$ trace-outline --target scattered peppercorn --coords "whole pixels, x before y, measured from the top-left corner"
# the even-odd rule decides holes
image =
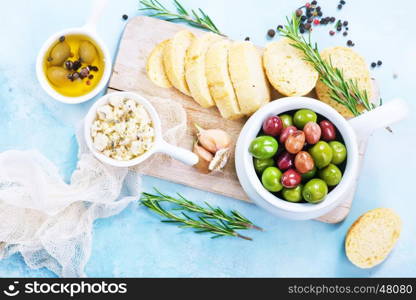
[[[81,66],[81,61],[79,60],[75,60],[77,61],[74,61],[72,66],[72,70],[77,71]]]
[[[301,9],[297,9],[296,12],[296,16],[299,17],[303,15],[303,11]]]
[[[323,13],[321,11],[317,11],[319,12],[317,13],[319,17],[322,17]]]
[[[332,37],[335,33],[332,29],[330,32],[329,30],[329,33]]]
[[[64,42],[65,40],[65,36],[61,36],[59,39],[59,42]]]
[[[375,68],[377,64],[374,62],[372,62],[371,65],[372,68]]]
[[[382,61],[380,60],[378,60],[377,63],[378,66],[381,66],[382,65]]]
[[[123,14],[122,18],[123,20],[127,20],[128,19],[128,15],[124,14]]]
[[[317,0],[316,2],[315,0],[311,2],[312,5],[316,5],[317,4]]]
[[[94,75],[90,74],[88,77],[88,79],[93,79],[94,77]]]
[[[268,36],[272,38],[274,37],[276,32],[275,31],[274,29],[269,29],[267,33]]]
[[[342,0],[340,2],[340,4],[345,5],[346,3],[346,1]]]
[[[336,19],[334,18],[336,17],[331,17],[330,20],[331,23],[334,23]]]
[[[304,15],[301,16],[301,21],[303,22],[308,18]]]
[[[312,23],[313,22],[313,18],[311,16],[309,19],[308,17],[307,23]]]
[[[338,7],[338,9],[342,9],[342,4],[340,4],[336,7]]]
[[[245,41],[249,41],[250,39],[250,37],[246,37],[245,40]]]
[[[348,25],[348,21],[345,20],[343,23],[343,26],[347,26]]]
[[[341,31],[342,28],[338,26],[336,29],[337,31]]]
[[[72,70],[73,66],[73,62],[69,60],[68,59],[65,63],[65,65],[66,69],[71,70]]]
[[[343,36],[347,36],[348,34],[347,30],[346,32],[345,30],[343,33]]]
[[[305,24],[304,28],[307,30],[310,30],[311,29],[311,25],[312,24],[309,23]]]
[[[278,32],[279,31],[284,28],[283,27],[282,25],[278,25],[277,28]]]
[[[355,45],[351,40],[348,40],[347,43],[347,45],[351,47]]]
[[[300,28],[299,30],[301,34],[305,33],[305,29],[304,28]]]

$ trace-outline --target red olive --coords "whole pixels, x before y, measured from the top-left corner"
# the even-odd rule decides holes
[[[285,143],[285,147],[287,151],[293,154],[295,154],[302,150],[305,144],[305,135],[303,131],[299,130],[297,130],[297,131],[289,135]]]
[[[272,117],[268,117],[263,123],[263,130],[265,134],[273,136],[278,136],[281,132],[283,128],[283,124],[281,119],[277,116],[270,116]]]
[[[301,176],[298,172],[293,169],[289,169],[282,174],[281,181],[282,185],[287,188],[293,188],[298,186],[301,182]]]
[[[315,122],[309,122],[304,126],[303,130],[305,134],[306,141],[307,143],[312,145],[317,143],[320,140],[321,136],[321,129],[319,125]]]
[[[326,141],[330,141],[335,140],[336,136],[336,131],[334,126],[331,122],[327,120],[324,120],[320,122],[319,125],[321,129],[322,135],[321,135],[323,140]]]
[[[297,131],[297,128],[294,126],[289,126],[285,128],[284,128],[281,133],[279,140],[281,143],[285,143],[285,142],[288,137],[288,136]]]
[[[296,154],[296,155],[294,163],[297,171],[302,174],[306,173],[310,171],[314,168],[314,161],[312,157],[308,152],[304,151],[300,151],[300,152]]]
[[[294,155],[285,151],[277,158],[277,167],[281,170],[283,171],[293,167],[294,165]]]

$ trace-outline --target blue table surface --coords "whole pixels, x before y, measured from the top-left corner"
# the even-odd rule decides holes
[[[350,215],[343,223],[332,225],[311,221],[292,221],[280,219],[253,205],[149,177],[143,179],[143,189],[150,192],[153,186],[170,193],[180,192],[192,199],[203,199],[227,209],[237,209],[267,230],[263,232],[250,232],[253,242],[230,238],[211,240],[208,236],[196,235],[189,230],[180,229],[173,225],[159,223],[160,219],[134,203],[117,216],[96,221],[94,225],[92,254],[86,268],[87,275],[93,277],[134,277],[149,276],[156,277],[173,276],[186,277],[273,276],[280,277],[323,276],[334,277],[351,276],[355,277],[372,276],[377,277],[416,276],[416,228],[414,186],[414,174],[416,166],[415,116],[413,112],[409,119],[393,126],[394,134],[381,129],[371,137],[358,188]],[[94,101],[78,105],[64,105],[50,98],[40,87],[35,77],[35,60],[42,43],[53,33],[65,28],[83,25],[92,2],[83,0],[59,1],[49,0],[17,0],[2,2],[0,34],[2,41],[0,49],[0,151],[11,149],[37,149],[57,165],[67,182],[76,166],[78,149],[74,134],[74,129]],[[336,8],[338,1],[319,1],[325,14],[349,20],[349,37],[338,36],[330,37],[328,32],[334,25],[323,26],[313,32],[321,48],[336,45],[344,45],[350,37],[356,44],[355,49],[365,57],[368,63],[382,59],[383,66],[372,70],[372,75],[379,81],[384,102],[397,96],[409,100],[414,111],[414,94],[416,62],[416,40],[413,33],[414,23],[413,0],[394,2],[385,0],[349,1],[340,12]],[[234,39],[243,39],[248,35],[258,46],[267,43],[266,31],[281,23],[303,1],[265,0],[261,1],[249,0],[181,0],[186,7],[201,7],[209,14],[221,30]],[[368,210],[377,207],[392,207],[401,216],[404,225],[401,237],[395,249],[384,263],[372,269],[362,270],[355,267],[347,259],[344,252],[344,238],[349,227],[357,217]],[[98,25],[99,32],[115,57],[121,33],[126,23],[120,16],[127,14],[130,18],[139,14],[137,0],[111,0]],[[56,275],[46,269],[32,270],[26,266],[21,256],[17,254],[0,261],[0,277],[26,276],[33,277]],[[170,0],[161,1],[170,6]]]

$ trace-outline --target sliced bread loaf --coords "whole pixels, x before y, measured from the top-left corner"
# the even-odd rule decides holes
[[[173,86],[186,95],[191,96],[185,77],[185,59],[187,51],[193,40],[194,36],[189,30],[183,30],[176,33],[167,43],[164,48],[163,59],[165,71],[169,80]]]
[[[169,40],[166,40],[158,44],[157,44],[148,57],[146,67],[147,74],[150,80],[155,84],[160,87],[165,88],[169,88],[172,86],[168,79],[167,75],[166,75],[163,63],[163,55],[164,49]]]
[[[389,254],[395,245],[400,235],[401,229],[401,219],[393,210],[386,208],[378,208],[369,211],[357,219],[350,228],[347,234],[345,242],[345,249],[348,259],[355,265],[361,268],[371,268],[381,263]]]
[[[245,41],[241,42],[232,42],[229,52],[229,72],[241,111],[244,115],[251,115],[263,105],[270,101],[270,89],[264,73],[260,51],[250,42]]]

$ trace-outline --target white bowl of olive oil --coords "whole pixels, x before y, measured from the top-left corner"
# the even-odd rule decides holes
[[[38,55],[36,65],[36,75],[42,87],[50,96],[59,101],[64,103],[73,104],[81,103],[89,100],[95,96],[106,86],[111,74],[112,62],[109,50],[101,39],[97,34],[95,28],[99,17],[107,2],[102,0],[96,0],[93,4],[93,11],[88,21],[83,27],[67,29],[56,33],[49,38],[43,45]]]

